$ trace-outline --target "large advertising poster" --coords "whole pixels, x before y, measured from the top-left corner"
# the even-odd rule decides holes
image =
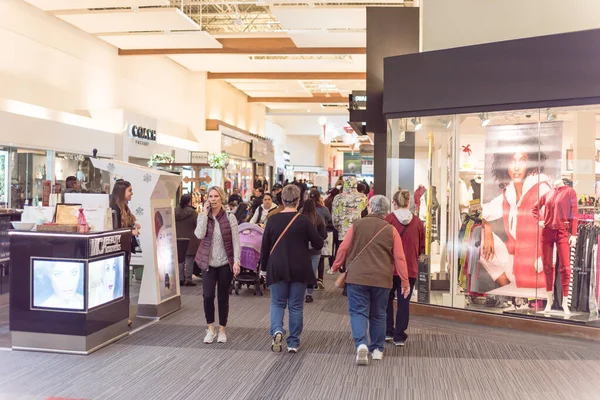
[[[112,301],[123,297],[123,286],[124,276],[123,272],[124,264],[124,254],[118,254],[104,259],[89,262],[88,271],[89,275],[88,282],[88,309],[103,305]]]
[[[173,209],[170,207],[154,208],[154,223],[156,239],[156,256],[159,278],[159,287],[161,302],[177,295],[176,257],[176,243],[174,229],[172,221],[173,219]]]
[[[85,307],[84,300],[84,278],[85,272],[84,263],[80,261],[36,259],[35,259],[32,262],[33,287],[32,288],[33,297],[32,302],[34,308],[43,308],[70,311],[84,311]]]
[[[540,246],[541,230],[533,216],[532,209],[535,203],[553,187],[553,182],[561,177],[562,122],[551,122],[539,124],[530,124],[503,126],[490,126],[486,130],[484,185],[483,195],[481,257],[480,262],[484,269],[477,277],[478,291],[484,293],[499,287],[504,287],[514,295],[519,294],[523,297],[545,287],[545,278],[542,268]]]

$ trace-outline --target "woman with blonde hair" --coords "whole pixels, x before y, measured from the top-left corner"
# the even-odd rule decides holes
[[[406,260],[410,290],[408,297],[401,296],[400,290],[405,284],[395,271],[393,279],[393,286],[388,297],[386,331],[386,341],[394,342],[395,346],[402,347],[407,339],[406,331],[408,327],[410,299],[418,276],[418,265],[420,257],[425,257],[425,229],[420,219],[412,214],[410,210],[410,192],[406,190],[398,190],[393,197],[393,203],[394,211],[386,216],[385,220],[397,230],[401,239]],[[397,298],[397,311],[394,318],[394,298]]]
[[[203,343],[213,343],[216,336],[218,343],[227,343],[226,328],[229,311],[229,294],[232,278],[240,273],[240,246],[237,219],[233,214],[226,212],[227,198],[222,188],[215,186],[209,189],[207,195],[208,199],[204,206],[204,210],[198,215],[197,226],[194,233],[201,241],[196,255],[195,260],[202,271],[204,307],[205,316],[208,327]],[[215,328],[215,292],[217,292],[219,317],[219,329],[218,338]]]

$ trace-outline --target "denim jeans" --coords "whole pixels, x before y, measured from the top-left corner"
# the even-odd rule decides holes
[[[192,281],[193,268],[194,262],[194,256],[190,255],[186,255],[185,262],[180,264],[179,265],[179,278],[181,282]]]
[[[311,260],[313,272],[316,276],[317,271],[321,257],[320,255],[313,255],[312,257],[311,255]],[[306,291],[307,295],[312,295],[313,291],[314,291],[314,287],[313,287],[309,285],[309,286]]]
[[[384,288],[353,284],[347,284],[348,305],[353,338],[357,347],[363,344],[368,346],[370,353],[376,349],[383,351],[386,331],[386,310],[390,289]],[[369,331],[370,343],[367,334],[367,330]]]
[[[306,291],[306,284],[298,282],[285,282],[281,281],[270,285],[271,298],[270,309],[270,317],[271,323],[270,334],[271,336],[280,330],[285,336],[286,332],[283,327],[285,310],[286,306],[289,308],[289,335],[286,340],[288,347],[298,348],[300,344],[300,338],[303,328],[303,315],[304,295]]]
[[[414,287],[416,282],[416,278],[409,278],[410,292],[408,298],[404,298],[401,293],[401,280],[399,276],[393,276],[393,287],[389,295],[387,309],[387,321],[386,336],[393,337],[393,341],[406,341],[408,336],[406,332],[409,322],[409,313],[410,301]],[[393,302],[395,297],[397,297],[397,311],[394,317],[394,305]],[[394,325],[394,318],[395,316],[395,328]]]

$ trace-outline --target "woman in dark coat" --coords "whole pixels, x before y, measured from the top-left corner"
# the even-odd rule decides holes
[[[185,286],[196,286],[192,279],[194,260],[200,241],[194,234],[197,224],[198,215],[196,211],[191,205],[192,197],[188,194],[181,197],[179,206],[175,210],[176,230],[177,238],[186,238],[190,240],[187,250],[184,263],[179,264],[179,273],[180,285]]]
[[[295,185],[287,185],[282,192],[282,201],[285,207],[280,213],[271,216],[266,226],[261,249],[261,270],[267,273],[267,280],[271,293],[271,304],[270,311],[272,343],[271,350],[280,353],[285,332],[283,325],[284,316],[286,305],[289,309],[289,327],[290,333],[287,339],[288,353],[297,353],[300,343],[300,337],[303,327],[303,313],[304,297],[307,286],[316,284],[316,278],[314,274],[308,249],[309,241],[314,250],[320,250],[323,246],[324,240],[307,217],[296,212],[301,195],[299,188]]]

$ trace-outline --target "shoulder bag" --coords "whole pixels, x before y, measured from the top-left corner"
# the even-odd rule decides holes
[[[343,288],[346,282],[347,275],[348,269],[360,256],[364,251],[375,239],[384,229],[391,225],[387,224],[379,230],[377,233],[361,250],[357,255],[346,267],[346,271],[340,274],[336,280],[335,282],[335,286],[339,288]]]
[[[276,247],[284,235],[295,220],[300,214],[297,213],[288,224],[283,231],[279,236],[277,240],[271,249],[269,254],[272,255]]]

